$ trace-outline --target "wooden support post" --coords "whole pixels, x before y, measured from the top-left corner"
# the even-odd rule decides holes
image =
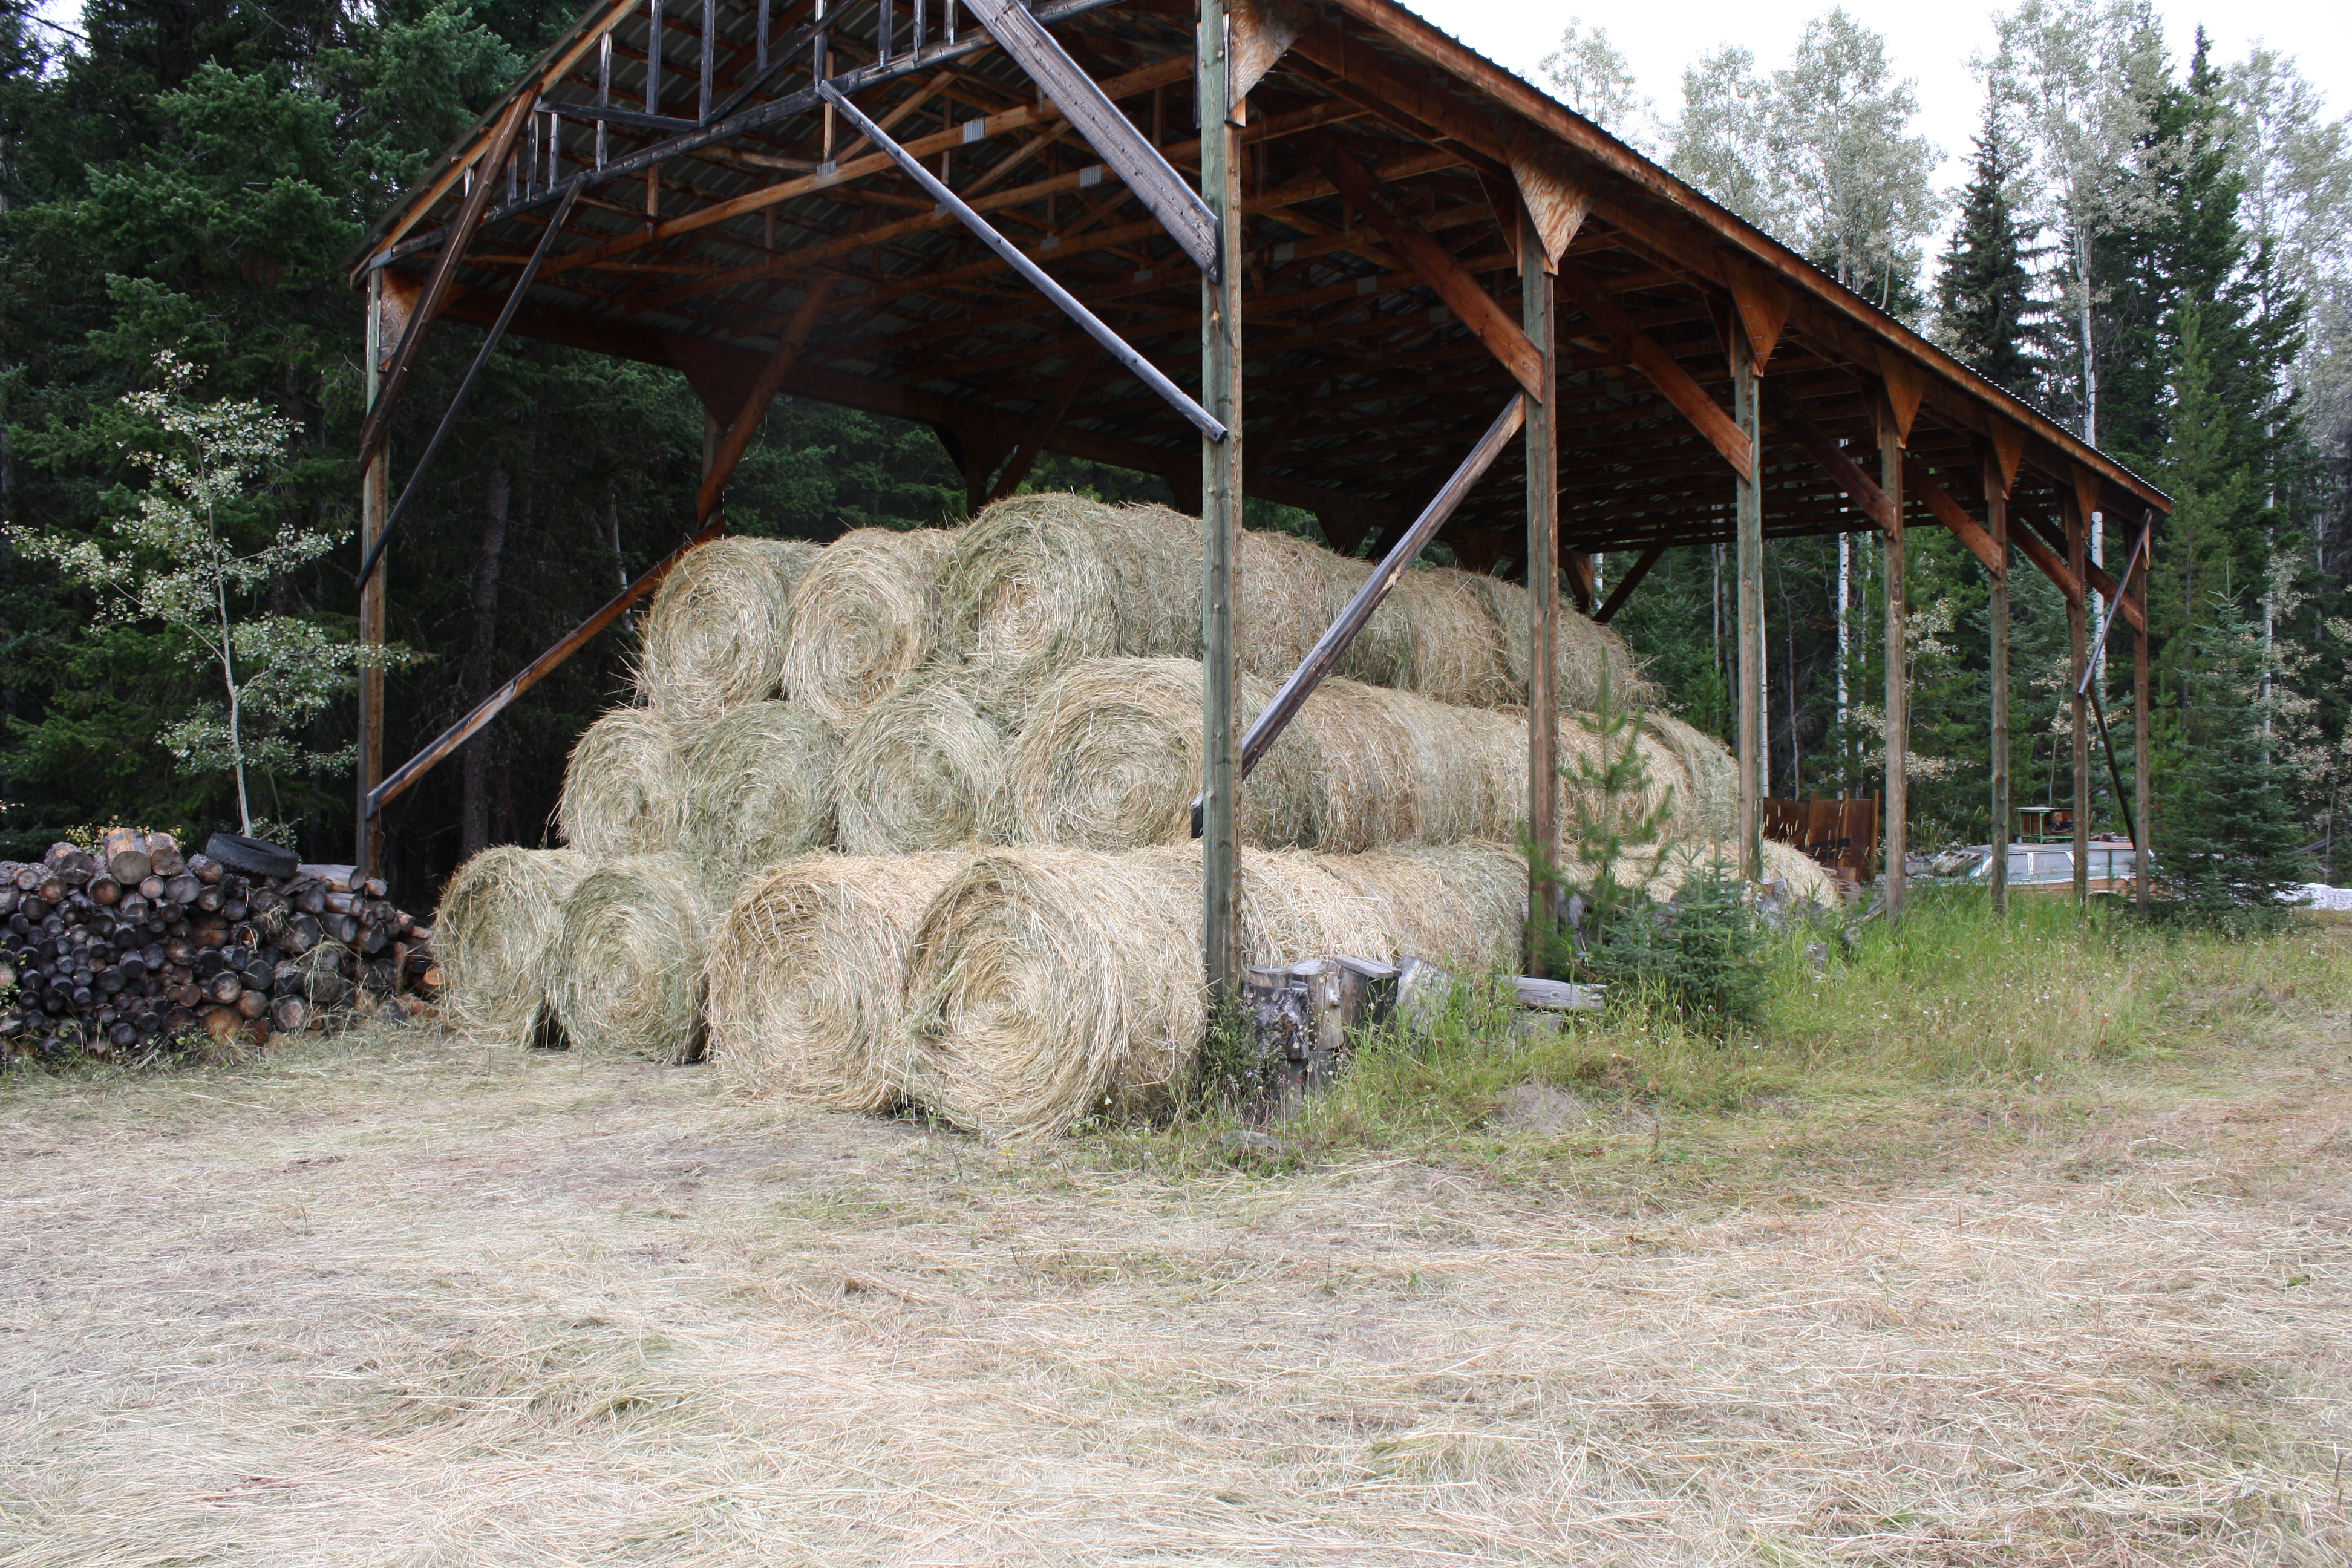
[[[2000,563],[1990,569],[1989,639],[1990,700],[1990,817],[1989,879],[1994,912],[2005,916],[2009,909],[2008,853],[2011,820],[2010,677],[2010,589],[2008,567],[2008,502],[2005,476],[1997,452],[1988,442],[1979,453],[1988,531]]]
[[[2127,576],[2123,585],[2126,595],[2135,597],[2142,613],[2135,623],[2134,658],[2135,824],[2137,841],[2135,860],[2135,902],[2143,916],[2148,910],[2151,895],[2150,869],[2153,831],[2149,779],[2152,715],[2150,698],[2150,648],[2147,613],[2149,584],[2153,574],[2153,536],[2142,556],[2137,584]],[[2143,517],[2142,528],[2152,530],[2155,521],[2152,514]]]
[[[2067,621],[2070,660],[2070,722],[2073,753],[2073,841],[2074,890],[2078,906],[2086,906],[2089,894],[2089,830],[2090,757],[2088,704],[2083,685],[2088,654],[2088,597],[2069,601]],[[2087,552],[2087,521],[2083,509],[2071,491],[2063,500],[2068,568],[2079,581],[2084,576]]]
[[[381,662],[363,663],[359,673],[358,713],[357,816],[353,858],[362,876],[381,875],[382,835],[380,817],[370,810],[370,797],[382,778],[384,683]],[[375,549],[389,511],[389,437],[379,441],[362,473],[360,550],[363,560]],[[372,410],[383,389],[383,269],[369,272],[363,385],[366,406]],[[358,635],[362,647],[382,649],[386,624],[385,573],[377,572],[361,586]]]
[[[1205,977],[1213,1005],[1237,1000],[1242,978],[1240,858],[1236,831],[1239,780],[1234,626],[1243,509],[1242,437],[1243,400],[1240,133],[1245,106],[1231,100],[1226,0],[1202,0],[1196,46],[1200,100],[1202,194],[1216,224],[1217,267],[1203,274],[1201,326],[1202,402],[1223,431],[1222,439],[1202,432],[1202,462],[1204,818],[1202,842]]]
[[[1748,444],[1747,470],[1736,479],[1738,661],[1736,697],[1740,872],[1746,878],[1759,881],[1762,876],[1763,772],[1762,748],[1765,732],[1762,504],[1759,477],[1760,451],[1759,388],[1751,347],[1744,332],[1730,333],[1735,419]]]
[[[1558,426],[1556,415],[1557,364],[1553,280],[1544,240],[1531,214],[1520,212],[1522,329],[1539,356],[1538,394],[1527,405],[1525,428],[1526,512],[1529,635],[1528,689],[1528,834],[1538,853],[1553,865],[1559,863],[1559,714],[1554,683],[1559,607],[1559,547]],[[1557,900],[1558,890],[1530,878],[1530,911],[1538,897]]]
[[[1885,910],[1890,921],[1899,918],[1904,901],[1907,845],[1907,779],[1908,691],[1906,543],[1903,514],[1904,428],[1891,402],[1879,408],[1880,487],[1892,502],[1893,524],[1885,533],[1885,788],[1882,880]]]

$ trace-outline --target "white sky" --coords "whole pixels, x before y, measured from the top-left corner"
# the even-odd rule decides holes
[[[1682,71],[1702,54],[1727,41],[1750,48],[1762,70],[1786,64],[1804,21],[1829,10],[1833,0],[1658,0],[1626,6],[1588,0],[1530,5],[1524,0],[1402,0],[1433,24],[1504,66],[1540,80],[1537,67],[1573,16],[1601,28],[1627,58],[1660,116],[1670,118],[1680,110]],[[1848,13],[1885,37],[1895,73],[1914,79],[1922,113],[1916,123],[1945,153],[1938,186],[1959,185],[1982,102],[1981,87],[1970,70],[1970,58],[1993,47],[1991,15],[2011,5],[1984,0],[1846,1]],[[2328,108],[2337,116],[2352,110],[2352,0],[2156,0],[2178,68],[2185,66],[2197,26],[2203,22],[2221,59],[2242,58],[2255,40],[2298,58],[2302,73],[2326,93]]]

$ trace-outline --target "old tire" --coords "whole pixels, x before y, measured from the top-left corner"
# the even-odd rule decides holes
[[[287,878],[295,875],[299,864],[297,853],[254,838],[234,834],[215,833],[207,841],[205,854],[224,866],[246,875],[270,878]]]

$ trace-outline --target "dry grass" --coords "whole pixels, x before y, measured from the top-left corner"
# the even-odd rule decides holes
[[[0,1283],[0,1561],[14,1568],[170,1563],[549,1568],[561,1564],[1498,1563],[2315,1568],[2352,1557],[2341,1457],[2352,1444],[2352,1118],[2340,989],[2327,1003],[2180,998],[2201,1053],[2043,1093],[1826,1107],[1803,1095],[1724,1119],[1609,1108],[1560,1139],[1496,1130],[1490,1142],[1542,1163],[1505,1170],[1368,1154],[1296,1170],[1222,1152],[1180,1171],[1108,1166],[1082,1148],[1034,1163],[920,1126],[727,1101],[712,1073],[474,1047],[409,1031],[297,1049],[240,1072],[0,1081],[9,1263]],[[2256,952],[2221,979],[2238,991],[2264,972]]]
[[[663,580],[647,612],[637,682],[642,700],[685,723],[706,720],[741,704],[778,696],[787,646],[790,596],[799,579],[821,555],[820,547],[806,542],[721,536],[692,550]]]
[[[774,868],[739,893],[712,945],[709,964],[709,1053],[731,1088],[749,1094],[774,1094],[790,1101],[865,1112],[883,1111],[897,1102],[905,1076],[903,982],[911,937],[930,900],[973,857],[966,850],[874,858],[819,854]]]
[[[871,529],[853,530],[828,546],[792,593],[782,682],[792,702],[836,730],[850,729],[877,702],[901,689],[931,657],[940,633],[939,575],[957,539],[952,531]]]
[[[834,832],[835,773],[840,742],[831,731],[792,703],[765,701],[744,704],[702,725],[684,767],[686,788],[683,839],[714,873],[734,880],[831,841]]]
[[[973,698],[973,679],[963,670],[938,671],[874,707],[845,742],[837,773],[837,819],[841,847],[854,855],[881,855],[945,849],[966,844],[1003,842],[1013,829],[1013,800],[1008,782],[1005,733]]]
[[[596,858],[667,851],[677,846],[686,820],[686,783],[677,734],[662,713],[647,708],[624,707],[609,710],[582,732],[568,759],[556,814],[559,832],[568,846]]]
[[[651,854],[599,863],[575,884],[542,951],[539,987],[564,1044],[583,1056],[683,1062],[700,1056],[703,1043],[704,959],[724,892],[711,887],[709,869],[682,854]]]

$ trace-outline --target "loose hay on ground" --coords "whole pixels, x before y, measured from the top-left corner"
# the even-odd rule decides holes
[[[587,856],[571,849],[534,850],[507,844],[482,850],[456,870],[446,889],[434,921],[434,942],[444,973],[443,1015],[452,1028],[478,1044],[521,1045],[537,1004],[540,971],[546,944],[560,921],[562,904],[592,864]]]
[[[787,644],[790,594],[819,555],[820,547],[806,542],[722,536],[689,552],[663,581],[648,610],[637,678],[641,699],[678,721],[705,721],[742,703],[774,698],[780,690]]]
[[[685,840],[713,872],[736,879],[831,841],[834,829],[834,776],[840,746],[833,731],[792,703],[765,701],[742,705],[709,722],[686,759]]]
[[[625,707],[610,710],[584,730],[568,759],[557,811],[558,830],[567,845],[598,858],[664,851],[676,847],[685,822],[685,780],[675,733],[663,715],[646,708]]]
[[[1000,1137],[1054,1136],[1087,1115],[1124,1116],[1155,1108],[1193,1070],[1208,1024],[1200,972],[1200,850],[1191,847],[1109,854],[1049,847],[1009,848],[981,856],[943,888],[915,932],[907,976],[912,1096],[951,1121]],[[1348,858],[1256,851],[1244,856],[1243,931],[1249,963],[1270,963],[1348,953],[1391,961],[1406,952],[1475,965],[1500,962],[1518,945],[1526,866],[1515,851],[1497,846],[1467,846]]]
[[[672,853],[635,856],[597,866],[582,878],[563,904],[560,920],[542,954],[540,988],[564,1041],[585,1056],[685,1062],[700,1056],[703,1042],[704,958],[716,916],[703,869],[686,856]]]
[[[829,545],[801,579],[790,600],[782,682],[791,701],[837,730],[848,730],[876,703],[905,686],[932,656],[940,631],[939,577],[958,537],[952,531],[869,528],[853,531]]]
[[[906,1076],[903,985],[912,932],[936,893],[974,858],[971,850],[877,858],[816,854],[772,868],[741,890],[714,942],[709,961],[709,1054],[730,1086],[746,1092],[856,1111],[881,1112],[897,1100]]]
[[[846,739],[836,772],[837,826],[842,848],[853,855],[884,855],[950,848],[960,845],[1004,842],[1014,827],[1005,733],[971,697],[967,671],[938,671],[875,706]]]

